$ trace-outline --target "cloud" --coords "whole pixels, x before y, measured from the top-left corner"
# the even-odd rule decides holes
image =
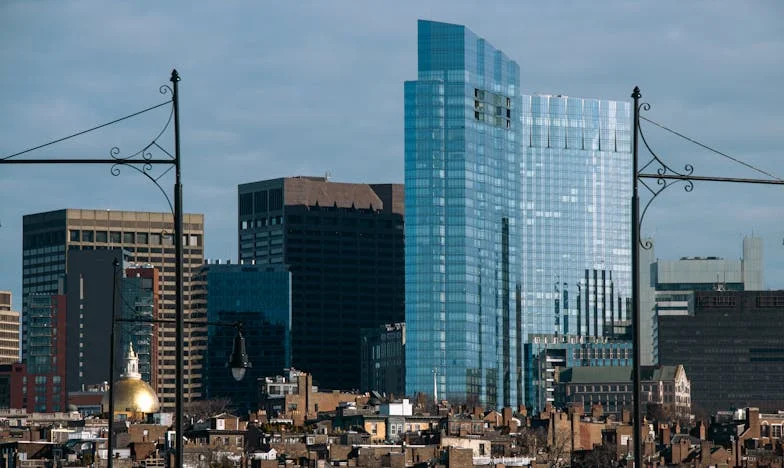
[[[523,91],[628,100],[633,86],[641,85],[653,119],[782,175],[781,145],[784,68],[784,39],[779,20],[784,12],[780,2],[655,2],[554,3],[438,1],[367,4],[351,2],[108,3],[88,0],[62,3],[11,1],[0,3],[0,58],[7,73],[0,74],[0,111],[6,117],[0,129],[0,154],[7,154],[163,101],[157,86],[167,83],[172,66],[180,71],[186,208],[206,213],[207,256],[235,257],[236,184],[270,177],[331,171],[337,181],[403,181],[403,80],[416,79],[416,19],[425,18],[465,24],[520,63]],[[19,271],[20,221],[22,214],[67,206],[124,209],[166,209],[161,197],[146,179],[126,173],[115,179],[106,168],[89,170],[14,168],[0,171],[0,256],[0,286],[21,289]],[[705,250],[738,256],[740,235],[754,230],[772,239],[783,236],[776,223],[781,214],[778,188],[705,188],[700,184],[693,194],[668,193],[652,207],[646,226],[656,230],[658,255],[669,258]],[[126,153],[148,142],[166,118],[156,113],[45,151],[42,155],[105,154],[116,144]],[[702,173],[756,176],[668,134],[649,129],[655,149],[677,168],[690,161]],[[784,275],[784,251],[779,241],[766,250],[767,277],[780,288]],[[165,148],[171,149],[171,134],[165,134]]]

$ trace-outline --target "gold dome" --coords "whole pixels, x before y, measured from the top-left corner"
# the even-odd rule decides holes
[[[138,357],[134,351],[132,344],[129,344],[129,348],[125,356],[126,362],[125,372],[121,375],[120,379],[112,384],[114,391],[114,413],[125,413],[132,416],[139,414],[149,414],[158,412],[160,408],[160,402],[155,392],[148,383],[142,380],[139,371]],[[101,408],[103,413],[109,413],[109,390],[102,397]]]
[[[156,394],[149,384],[138,378],[122,378],[114,383],[114,409],[115,413],[140,413],[149,414],[158,412],[160,408],[160,403]],[[101,404],[102,412],[108,413],[109,409],[109,392],[107,391],[103,396]]]

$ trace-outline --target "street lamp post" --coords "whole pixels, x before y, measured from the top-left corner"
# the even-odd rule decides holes
[[[175,269],[175,319],[174,323],[176,331],[176,365],[175,428],[176,434],[175,467],[182,467],[183,420],[182,416],[183,378],[183,252],[183,223],[180,144],[178,83],[181,79],[175,68],[170,77],[171,87],[164,85],[159,88],[161,94],[172,94],[172,99],[134,113],[77,133],[0,158],[0,165],[111,165],[111,175],[118,176],[121,168],[127,167],[133,169],[151,181],[161,192],[169,203],[173,216],[176,264]],[[20,156],[117,123],[172,103],[171,117],[159,134],[149,143],[140,150],[126,157],[121,157],[119,148],[115,147],[109,151],[111,158],[20,158]],[[152,167],[162,165],[175,168],[174,207],[166,192],[158,181],[167,171],[156,177],[151,176]],[[165,150],[157,141],[168,127],[172,119],[174,120],[174,155]],[[168,157],[154,158],[150,152],[158,150]]]
[[[113,468],[114,426],[114,400],[113,396],[114,380],[115,344],[115,331],[114,322],[116,318],[116,308],[117,288],[119,264],[119,260],[115,258],[113,262],[112,303],[111,317],[110,342],[109,371],[109,392],[110,390],[108,421],[107,454],[107,468]]]
[[[711,151],[716,151],[696,141],[642,117],[639,112],[650,110],[650,104],[639,102],[642,96],[639,87],[635,87],[632,94],[634,108],[633,113],[633,159],[631,213],[632,294],[633,388],[633,438],[635,467],[642,467],[641,434],[641,408],[640,387],[641,383],[640,368],[641,359],[640,336],[640,271],[639,248],[650,249],[653,244],[649,241],[641,242],[640,231],[645,215],[652,202],[666,189],[680,182],[684,183],[683,189],[688,192],[693,191],[695,181],[704,181],[749,184],[784,185],[784,180],[765,173],[771,179],[734,178],[693,175],[694,167],[690,164],[685,164],[683,171],[676,171],[662,160],[650,147],[640,125],[640,121],[644,119],[676,135]],[[641,212],[638,192],[640,182],[650,193],[651,197]],[[652,158],[640,167],[639,152],[639,140]],[[656,180],[654,188],[644,182],[646,180]],[[650,173],[641,172],[651,167],[656,170]]]
[[[175,422],[176,434],[176,466],[179,468],[183,466],[183,458],[184,452],[183,443],[184,439],[183,402],[183,330],[184,326],[183,297],[183,212],[180,156],[179,109],[178,82],[181,80],[175,68],[170,77],[173,91],[172,98],[174,125],[174,141],[175,147],[174,162],[175,174],[174,197],[174,235],[176,264],[175,268],[176,298],[175,306],[176,354]]]

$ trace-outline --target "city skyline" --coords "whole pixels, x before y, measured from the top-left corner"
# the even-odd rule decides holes
[[[647,6],[617,2],[594,6],[518,6],[501,4],[484,12],[469,4],[404,4],[395,9],[364,12],[348,4],[275,6],[261,10],[201,7],[191,12],[175,12],[176,5],[153,11],[129,5],[99,6],[87,3],[50,6],[12,1],[0,7],[4,65],[15,72],[0,77],[0,111],[13,116],[0,129],[0,157],[129,113],[164,100],[156,91],[174,65],[181,73],[185,211],[206,213],[206,258],[236,258],[236,184],[288,175],[320,175],[330,170],[337,181],[403,181],[402,116],[402,82],[416,74],[416,18],[425,18],[467,25],[521,63],[521,92],[542,92],[628,101],[632,86],[639,85],[653,109],[647,116],[777,175],[778,135],[783,123],[775,105],[782,100],[780,57],[784,42],[775,21],[782,7],[774,3],[756,3],[736,12],[716,4],[681,6],[674,2]],[[767,287],[784,287],[784,250],[781,245],[782,230],[774,224],[782,212],[773,189],[698,184],[691,195],[672,190],[650,209],[642,235],[653,235],[662,259],[698,254],[738,258],[737,240],[751,232],[765,239]],[[0,259],[0,288],[11,290],[21,306],[21,215],[65,208],[165,211],[166,203],[147,181],[128,170],[117,179],[103,169],[4,167],[0,179]],[[166,118],[158,114],[98,134],[40,151],[38,156],[105,155],[116,144],[127,154],[146,144]],[[699,174],[757,176],[647,127],[650,142],[675,168],[692,162]],[[309,138],[298,136],[304,123]],[[200,34],[209,25],[214,34]]]

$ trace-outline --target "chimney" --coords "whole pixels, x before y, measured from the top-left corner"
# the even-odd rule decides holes
[[[760,438],[759,410],[759,408],[751,407],[746,409],[746,428],[749,432],[749,438]]]
[[[700,445],[700,459],[704,465],[710,461],[711,450],[714,444],[710,441],[705,440],[701,440]]]
[[[623,408],[622,411],[622,423],[627,424],[631,424],[632,422],[632,418],[631,411],[627,408]]]
[[[512,408],[510,407],[504,407],[502,411],[502,422],[503,426],[509,427],[510,424],[512,419]]]
[[[594,419],[600,419],[603,415],[603,407],[600,402],[592,405],[591,410],[591,417]]]
[[[669,446],[671,442],[671,429],[668,425],[664,425],[661,429],[661,434],[660,436],[662,444],[666,446]]]

